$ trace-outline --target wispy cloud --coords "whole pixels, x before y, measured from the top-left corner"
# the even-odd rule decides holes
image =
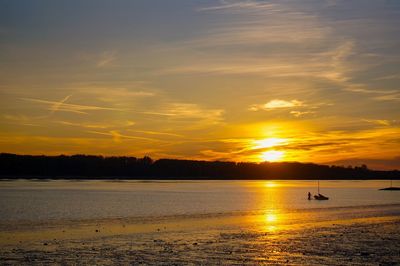
[[[350,84],[344,87],[345,92],[346,91],[354,92],[358,93],[373,94],[390,95],[396,93],[396,90],[377,89],[372,89],[365,85],[359,84]]]
[[[203,12],[208,11],[219,11],[217,12],[223,11],[232,12],[236,11],[243,12],[243,10],[274,10],[278,7],[275,4],[267,2],[254,1],[248,0],[244,1],[230,0],[222,0],[224,1],[219,1],[220,4],[216,5],[197,8],[197,11]]]
[[[223,21],[212,26],[200,36],[191,40],[173,45],[182,49],[192,49],[205,52],[213,56],[199,58],[194,62],[184,62],[180,65],[166,68],[165,73],[201,74],[214,75],[255,75],[272,78],[306,78],[318,83],[320,79],[335,83],[331,86],[339,86],[344,90],[356,92],[369,92],[376,91],[363,84],[357,84],[354,80],[355,73],[375,67],[379,65],[380,60],[376,60],[378,55],[364,54],[361,50],[363,45],[350,35],[340,35],[335,18],[320,17],[326,7],[326,3],[318,6],[313,13],[307,5],[284,1],[219,1],[218,4],[198,8],[199,12],[217,13],[227,18],[228,24]],[[339,24],[344,28],[345,24]]]
[[[167,109],[167,113],[170,115],[180,117],[202,118],[207,117],[213,117],[218,118],[222,115],[223,111],[224,110],[218,109],[208,109],[202,108],[198,105],[197,104],[185,103],[173,103],[168,105]]]
[[[345,71],[356,68],[345,68],[344,61],[348,60],[348,56],[354,52],[355,46],[354,41],[347,38],[336,39],[332,26],[322,21],[315,13],[307,12],[288,2],[242,1],[221,1],[216,5],[199,8],[198,11],[203,12],[221,13],[226,19],[213,24],[198,36],[192,39],[171,44],[171,48],[181,52],[187,50],[200,51],[201,57],[194,59],[191,55],[191,61],[169,66],[163,71],[167,74],[176,73],[218,75],[246,75],[250,74],[275,78],[300,77],[318,79],[326,79],[335,81],[347,79]]]
[[[363,121],[374,124],[381,126],[389,126],[393,123],[391,121],[384,119],[363,119]]]
[[[198,104],[188,103],[167,103],[162,105],[154,112],[146,112],[146,114],[157,117],[158,116],[163,119],[164,122],[173,127],[174,131],[179,132],[187,132],[199,130],[209,128],[211,129],[224,124],[224,110],[220,109],[208,108]]]
[[[191,103],[164,103],[159,106],[153,111],[139,111],[141,110],[134,111],[137,113],[154,116],[158,116],[165,117],[168,121],[183,122],[189,123],[193,126],[209,126],[218,124],[222,122],[223,118],[224,110],[222,109],[216,109],[206,108],[200,105]]]
[[[31,98],[19,98],[22,100],[47,105],[47,110],[51,111],[51,113],[53,113],[57,111],[69,112],[81,114],[87,114],[87,111],[96,111],[100,110],[117,111],[123,111],[122,109],[106,107],[90,105],[83,105],[66,103],[64,102],[70,98],[70,96],[66,97],[60,101],[53,101]]]
[[[159,96],[157,91],[154,89],[149,89],[146,83],[138,81],[133,81],[131,82],[121,82],[122,84],[92,84],[73,84],[69,87],[64,90],[68,91],[72,91],[77,98],[91,99],[95,101],[104,103],[105,104],[111,104],[116,107],[121,107],[128,108],[132,106],[135,102],[140,101],[146,98],[150,98]]]
[[[154,131],[138,130],[130,130],[130,132],[143,133],[143,134],[154,135],[169,136],[176,137],[180,137],[178,138],[184,137],[183,135],[174,133],[166,132]]]
[[[312,114],[316,113],[313,111],[302,111],[292,110],[294,111],[290,111],[290,115],[291,114],[296,117],[301,117],[305,115]]]
[[[376,80],[387,80],[400,79],[400,73],[398,73],[396,74],[383,76],[375,79]]]
[[[377,96],[372,99],[379,101],[399,101],[400,99],[400,92],[396,93],[391,93],[386,95],[378,96]]]
[[[96,63],[96,65],[98,68],[102,68],[112,66],[114,61],[117,59],[117,52],[115,51],[104,51],[99,57]]]
[[[106,136],[110,136],[115,142],[121,142],[121,140],[126,139],[132,139],[150,141],[155,142],[153,141],[159,142],[160,140],[152,138],[148,138],[139,136],[135,136],[122,134],[118,131],[116,130],[111,130],[107,132],[95,131],[89,130],[91,131],[86,131],[86,132],[94,134]]]
[[[221,23],[220,27],[215,27],[208,32],[206,39],[200,39],[194,40],[199,44],[207,45],[205,40],[211,41],[209,45],[223,44],[227,45],[248,44],[252,43],[254,44],[282,42],[286,43],[303,41],[309,39],[319,39],[330,29],[321,27],[316,22],[316,17],[310,14],[305,13],[284,3],[276,2],[275,3],[262,1],[220,1],[219,5],[204,7],[197,9],[200,12],[206,12],[221,13],[226,16],[233,14],[235,15],[229,24]]]
[[[40,124],[36,122],[38,118],[43,118],[41,117],[31,117],[24,115],[16,115],[4,114],[2,117],[9,123],[18,125],[29,126],[40,126]]]
[[[140,83],[138,84],[131,82],[134,84],[130,84],[131,88],[126,87],[122,87],[108,86],[110,87],[102,86],[78,86],[71,89],[78,93],[91,95],[97,98],[102,98],[117,99],[121,100],[123,98],[151,97],[156,96],[156,92],[147,90],[142,88],[144,86]]]
[[[125,128],[130,127],[135,125],[135,122],[131,121],[123,121],[125,122],[119,121],[114,121],[106,123],[105,122],[101,123],[97,123],[91,122],[81,123],[66,121],[55,121],[55,123],[61,124],[63,125],[77,127],[95,129],[100,129],[119,128]]]
[[[352,72],[361,70],[367,66],[348,65],[346,56],[350,54],[349,50],[353,49],[354,45],[350,45],[346,42],[337,44],[330,47],[324,52],[299,49],[295,50],[289,46],[285,48],[281,48],[282,51],[273,54],[269,53],[265,53],[255,56],[244,55],[242,49],[248,46],[248,38],[244,37],[244,42],[239,50],[236,57],[229,55],[225,56],[224,53],[219,53],[213,57],[199,58],[194,62],[184,64],[179,66],[170,67],[160,72],[166,74],[196,74],[219,75],[253,75],[278,79],[297,78],[309,78],[313,80],[327,80],[342,85],[346,87],[352,85],[351,83],[342,83],[349,80]],[[209,45],[213,43],[212,41],[205,41]],[[318,42],[313,46],[319,46]],[[267,37],[268,40],[274,39]],[[233,43],[228,40],[227,42]]]
[[[291,100],[287,101],[287,100],[274,99],[264,104],[255,104],[250,106],[249,109],[251,111],[268,110],[284,108],[290,108],[304,106],[306,105],[301,101],[297,100]]]

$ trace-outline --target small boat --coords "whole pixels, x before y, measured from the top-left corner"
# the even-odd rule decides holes
[[[323,196],[325,195],[320,194],[319,181],[318,179],[318,195],[314,195],[314,199],[317,200],[329,200],[329,197]]]
[[[327,197],[321,194],[317,194],[319,195],[314,195],[314,199],[317,200],[329,200],[329,197]]]

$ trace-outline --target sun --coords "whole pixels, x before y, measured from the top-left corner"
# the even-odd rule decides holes
[[[272,162],[281,161],[285,154],[286,153],[280,149],[282,149],[284,145],[288,144],[289,140],[286,138],[275,137],[272,137],[268,138],[252,140],[251,147],[251,149],[256,150],[257,150],[257,161],[267,161]]]
[[[270,150],[261,153],[261,157],[264,161],[268,161],[273,162],[280,161],[283,157],[284,156],[284,152],[282,151]]]

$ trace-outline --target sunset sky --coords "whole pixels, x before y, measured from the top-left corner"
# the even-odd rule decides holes
[[[0,151],[22,154],[77,154],[125,155],[143,157],[241,161],[294,161],[349,165],[367,164],[370,168],[383,169],[400,168],[400,0],[375,1],[324,0],[306,1],[191,1],[187,0],[81,1],[36,1],[0,0]]]

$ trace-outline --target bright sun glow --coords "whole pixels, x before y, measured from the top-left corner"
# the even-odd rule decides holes
[[[267,148],[276,146],[282,144],[286,142],[286,139],[280,138],[266,138],[268,139],[255,140],[254,143],[255,144],[255,148]]]
[[[284,153],[285,152],[281,151],[269,150],[271,151],[266,151],[261,153],[261,157],[264,161],[268,161],[273,162],[280,161],[283,157]]]

